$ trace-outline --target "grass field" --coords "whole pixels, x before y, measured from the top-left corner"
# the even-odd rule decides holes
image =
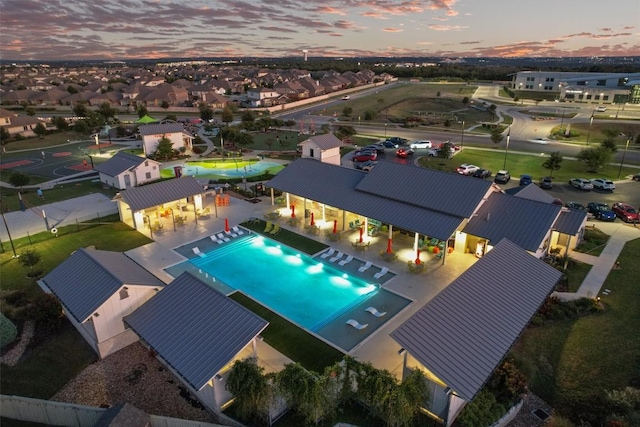
[[[604,131],[615,131],[619,134],[614,139],[620,150],[624,149],[627,139],[627,135],[631,135],[634,137],[629,146],[629,149],[640,149],[640,145],[635,144],[635,138],[640,132],[640,123],[636,124],[622,123],[602,123],[594,120],[590,130],[589,123],[572,123],[570,127],[570,132],[576,136],[568,138],[562,136],[568,127],[567,122],[561,126],[555,126],[550,133],[556,136],[557,141],[570,142],[586,146],[587,136],[589,141],[589,146],[597,146],[608,137]]]

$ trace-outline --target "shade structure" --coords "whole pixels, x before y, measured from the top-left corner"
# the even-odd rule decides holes
[[[334,223],[333,228],[333,232],[334,234],[337,233],[337,220],[334,220],[333,223]]]
[[[313,226],[315,225],[314,214],[315,213],[311,212],[311,216],[310,225]]]
[[[230,231],[229,222],[227,218],[226,217],[224,221],[225,227],[225,232],[229,232]]]
[[[290,206],[291,210],[291,217],[294,218],[295,218],[295,205],[293,204]]]
[[[359,232],[359,242],[362,243],[363,241],[363,236],[364,228],[362,227],[360,227]]]
[[[392,253],[392,239],[388,239],[386,253]]]
[[[416,266],[417,265],[421,264],[420,255],[420,249],[417,249],[417,254],[415,262]]]
[[[153,118],[148,115],[144,115],[144,116],[138,119],[135,123],[138,124],[146,124],[159,123],[159,121],[158,120]]]

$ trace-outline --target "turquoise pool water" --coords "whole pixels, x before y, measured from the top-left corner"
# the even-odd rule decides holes
[[[225,286],[241,291],[288,319],[312,331],[316,331],[347,310],[380,292],[379,286],[348,275],[333,267],[262,236],[252,234],[247,237],[239,238],[207,253],[205,257],[198,257],[167,269],[168,273],[176,278],[182,271],[196,269],[207,277],[207,282],[225,291]]]
[[[268,169],[281,166],[280,164],[272,162],[261,161],[245,166],[239,166],[236,168],[224,168],[224,169],[212,167],[204,167],[200,164],[197,166],[193,166],[188,163],[182,164],[182,174],[188,176],[219,176],[233,178],[251,177],[263,174]],[[173,175],[174,171],[174,166],[163,169],[171,172]],[[228,160],[228,164],[233,164],[233,160]]]

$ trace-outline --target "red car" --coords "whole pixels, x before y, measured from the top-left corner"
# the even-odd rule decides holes
[[[613,204],[612,209],[616,216],[626,222],[640,222],[640,215],[636,209],[630,205],[623,203],[618,202]]]
[[[397,157],[402,158],[406,158],[410,156],[413,156],[414,152],[414,150],[409,148],[410,149],[398,149],[396,153]]]
[[[374,161],[378,158],[375,152],[371,152],[369,153],[362,153],[358,154],[353,157],[353,161],[356,162]]]

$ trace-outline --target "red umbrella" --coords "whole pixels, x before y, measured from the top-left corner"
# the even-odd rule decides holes
[[[333,231],[334,234],[337,233],[337,220],[334,220]]]
[[[363,241],[363,235],[364,229],[362,226],[359,231],[359,242],[362,243]]]
[[[386,253],[392,253],[392,239],[388,239],[387,248]]]
[[[295,218],[295,205],[292,204],[291,207],[291,217],[294,218]]]
[[[421,264],[420,255],[420,249],[417,249],[417,257],[415,261],[416,266],[417,265]]]
[[[315,225],[314,214],[315,213],[311,212],[311,218],[310,225],[313,226]]]
[[[228,219],[226,217],[225,219],[225,232],[229,232],[230,231]]]

